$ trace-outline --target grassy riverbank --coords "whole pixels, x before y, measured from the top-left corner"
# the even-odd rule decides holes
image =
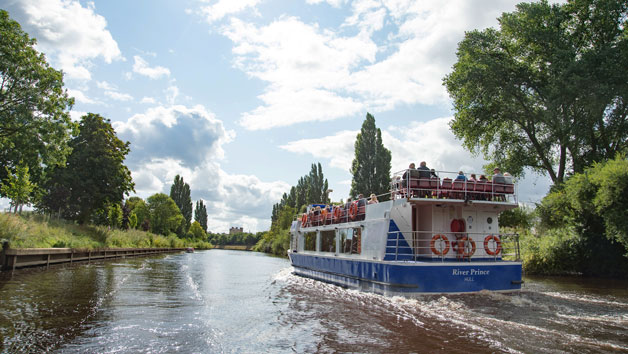
[[[0,239],[9,240],[11,248],[83,248],[87,249],[106,248],[171,248],[192,247],[199,249],[208,249],[213,247],[211,243],[199,240],[185,239],[180,239],[176,235],[164,236],[133,229],[127,230],[111,229],[105,226],[85,225],[80,225],[62,220],[48,219],[40,215],[30,214],[20,215],[0,213]]]

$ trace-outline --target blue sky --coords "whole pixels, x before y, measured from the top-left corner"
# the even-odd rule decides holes
[[[384,143],[392,152],[393,172],[403,169],[411,162],[427,161],[429,167],[450,171],[480,171],[484,160],[465,151],[446,126],[453,115],[451,102],[441,82],[455,61],[456,46],[466,31],[496,26],[501,12],[513,11],[518,1],[502,0],[417,1],[401,0],[279,0],[183,0],[85,1],[63,0],[4,0],[2,6],[38,42],[37,49],[45,53],[50,65],[65,72],[65,85],[76,101],[71,115],[76,119],[86,112],[98,113],[112,120],[119,137],[132,143],[126,163],[132,171],[137,195],[145,198],[157,192],[168,193],[176,173],[192,186],[192,200],[204,199],[208,206],[210,231],[225,232],[232,226],[243,226],[248,232],[268,229],[271,207],[302,176],[309,172],[311,163],[320,162],[329,181],[332,200],[347,199],[351,177],[349,171],[355,137],[367,112],[372,113],[382,131]],[[520,201],[537,202],[550,186],[547,178],[529,174],[520,182]]]

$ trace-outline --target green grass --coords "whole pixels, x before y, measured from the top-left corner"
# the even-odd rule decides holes
[[[0,240],[4,239],[9,241],[12,248],[78,248],[85,249],[108,248],[175,248],[192,247],[200,249],[208,249],[213,247],[211,243],[199,240],[181,239],[173,234],[165,236],[137,230],[127,230],[111,229],[105,226],[85,225],[78,225],[72,222],[61,220],[49,219],[43,216],[35,214],[16,215],[14,214],[0,213]]]

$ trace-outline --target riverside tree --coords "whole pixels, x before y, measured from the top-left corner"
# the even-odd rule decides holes
[[[134,190],[134,186],[129,169],[123,163],[125,158],[129,151],[129,143],[118,139],[113,128],[108,120],[97,114],[89,113],[82,117],[79,126],[79,134],[69,142],[73,152],[68,156],[66,167],[56,167],[53,175],[46,188],[50,195],[55,195],[59,190],[66,191],[64,216],[69,219],[76,220],[81,224],[89,221],[93,214],[97,211],[107,210],[107,206],[121,203],[125,195]],[[57,202],[48,197],[43,199],[42,206],[45,209],[55,210],[50,205],[57,206]]]
[[[207,232],[207,223],[208,219],[207,210],[202,199],[199,199],[196,203],[195,209],[194,212],[194,219],[199,223],[201,227],[204,232]]]
[[[581,172],[594,162],[614,158],[617,152],[627,151],[628,143],[628,126],[626,122],[628,111],[628,3],[624,0],[572,0],[562,5],[550,5],[545,1],[518,4],[515,12],[503,14],[499,19],[499,30],[492,28],[467,32],[457,51],[458,60],[451,73],[444,78],[444,83],[454,102],[455,118],[450,124],[453,132],[474,153],[482,152],[485,158],[513,173],[520,174],[527,168],[549,175],[555,184],[562,182],[567,174]]]
[[[37,52],[34,48],[36,41],[28,36],[17,22],[11,19],[6,11],[0,9],[0,166],[6,166],[13,172],[20,163],[28,167],[32,181],[38,184],[42,182],[45,168],[64,164],[70,150],[68,145],[73,129],[77,126],[70,120],[69,111],[74,102],[63,88],[63,74],[49,66],[43,54]],[[0,168],[0,180],[7,178],[7,170]],[[1,196],[7,196],[1,191]]]
[[[16,168],[15,174],[11,172],[8,167],[5,167],[7,174],[7,178],[1,185],[0,190],[5,196],[11,200],[11,204],[14,208],[15,213],[21,212],[22,206],[30,204],[32,191],[34,190],[35,186],[30,180],[29,170],[28,166],[19,164]]]
[[[372,193],[378,195],[382,195],[381,199],[388,199],[387,193],[390,189],[391,152],[383,146],[381,135],[381,130],[376,127],[374,117],[368,112],[366,118],[359,133],[356,138],[355,147],[355,155],[350,172],[353,174],[350,194],[355,197],[359,194],[366,196]]]
[[[189,184],[185,183],[183,179],[180,175],[176,175],[172,186],[170,192],[170,198],[172,198],[180,210],[185,220],[184,228],[180,234],[184,235],[186,234],[191,222],[193,209],[193,204],[191,198],[191,193]]]
[[[174,200],[167,195],[162,193],[158,193],[151,196],[147,199],[147,204],[150,217],[150,231],[157,234],[168,235],[172,233],[175,233],[180,230],[181,225],[185,225],[185,220]]]
[[[298,212],[306,205],[316,203],[329,203],[330,201],[327,193],[328,189],[328,182],[323,173],[321,163],[316,164],[312,164],[309,174],[302,177],[298,180],[297,185],[292,187],[289,193],[284,193],[280,202],[273,205],[271,217],[271,221],[275,222],[280,212],[286,206],[291,207],[294,212]]]

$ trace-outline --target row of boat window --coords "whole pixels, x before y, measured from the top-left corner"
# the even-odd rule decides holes
[[[361,254],[361,233],[362,229],[358,227],[359,228],[350,228],[335,230],[320,231],[320,252],[355,254]],[[304,251],[317,251],[316,244],[317,232],[306,232],[304,235]],[[338,251],[337,248],[336,235],[339,239]]]

